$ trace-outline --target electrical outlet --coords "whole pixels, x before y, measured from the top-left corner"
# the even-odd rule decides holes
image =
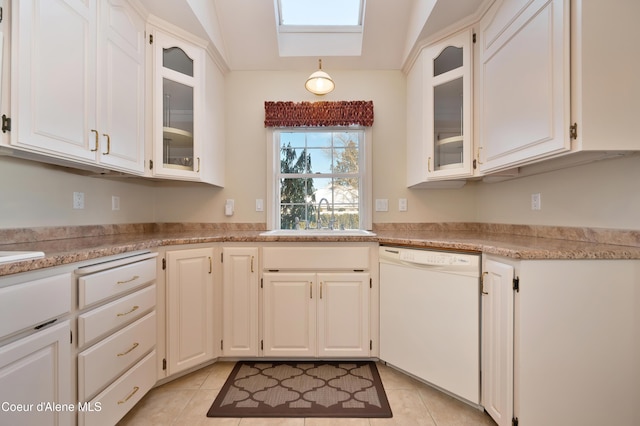
[[[400,198],[398,204],[398,210],[401,212],[405,212],[408,210],[407,199],[405,198]]]
[[[120,197],[118,196],[112,196],[112,211],[115,211],[120,210]]]
[[[262,199],[256,199],[256,206],[255,208],[256,212],[263,212],[264,210],[264,200]]]
[[[541,194],[539,193],[535,193],[531,195],[531,209],[535,211],[537,211],[541,210]]]
[[[82,192],[73,192],[73,209],[84,209],[84,193]]]

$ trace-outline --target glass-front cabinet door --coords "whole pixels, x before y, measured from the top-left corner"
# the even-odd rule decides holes
[[[155,68],[154,89],[154,155],[153,174],[157,176],[168,176],[174,178],[183,178],[187,180],[197,180],[202,166],[202,160],[198,143],[203,137],[199,132],[201,104],[200,94],[202,90],[202,72],[203,62],[202,49],[188,44],[161,32],[154,32],[154,64]]]
[[[473,172],[472,166],[471,125],[471,33],[467,31],[427,49],[424,59],[425,97],[425,110],[428,115],[425,120],[425,135],[427,146],[427,174],[429,179],[471,176]]]

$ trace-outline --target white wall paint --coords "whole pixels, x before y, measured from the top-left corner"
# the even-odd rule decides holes
[[[89,177],[70,172],[63,168],[41,164],[34,162],[6,157],[0,157],[0,228],[15,228],[26,227],[137,223],[154,222],[154,189],[152,184],[138,179]],[[74,191],[85,193],[85,210],[73,210],[72,195]],[[120,196],[120,211],[111,211],[111,195]]]
[[[480,222],[569,226],[599,227],[619,229],[640,229],[640,156],[601,161],[590,164],[523,178],[497,183],[476,185],[476,196],[478,212],[476,219]],[[540,193],[542,200],[542,211],[531,211],[531,197],[532,193]]]

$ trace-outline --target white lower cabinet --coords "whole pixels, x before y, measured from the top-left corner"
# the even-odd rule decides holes
[[[263,276],[264,329],[263,338],[263,355],[275,357],[295,356],[300,357],[368,357],[370,352],[369,321],[369,292],[370,278],[368,273],[361,272],[329,273],[316,273],[266,272]]]
[[[156,254],[142,252],[142,254],[84,266],[75,270],[78,283],[78,303],[79,307],[77,341],[79,350],[77,357],[78,421],[79,425],[109,425],[117,423],[155,384],[157,377],[155,368],[157,315],[156,310]]]
[[[483,315],[482,354],[483,406],[499,425],[510,424],[513,417],[521,425],[630,425],[640,424],[640,412],[637,408],[640,395],[640,317],[637,313],[640,300],[639,282],[640,260],[513,260],[486,255],[484,261]]]
[[[499,426],[511,426],[513,415],[513,373],[514,361],[513,357],[514,343],[514,313],[513,309],[514,299],[513,281],[515,276],[513,266],[493,260],[485,259],[482,280],[482,343],[481,347],[482,371],[482,405]]]
[[[42,271],[24,273],[0,278],[0,425],[73,425],[75,420],[74,387],[72,383],[71,325],[68,316],[71,309],[73,279],[69,267],[54,272]]]
[[[75,404],[72,399],[70,337],[70,322],[66,320],[59,324],[42,330],[0,348],[0,420],[1,425],[73,425]],[[65,409],[55,410],[56,404],[65,404]]]
[[[224,247],[222,256],[223,282],[222,289],[223,311],[222,338],[221,347],[223,356],[234,357],[242,357],[259,356],[259,319],[258,308],[259,304],[258,257],[259,249],[255,247]]]
[[[311,246],[272,246],[263,248],[262,311],[262,354],[267,357],[307,357],[330,358],[370,357],[372,352],[371,323],[371,290],[373,279],[368,267],[372,263],[370,246],[335,246],[318,244]]]
[[[154,386],[156,381],[155,376],[156,350],[154,350],[137,363],[102,392],[89,402],[82,404],[83,410],[78,413],[79,424],[92,425],[114,425],[143,398],[146,392]]]
[[[198,365],[214,358],[214,323],[214,294],[213,263],[214,249],[210,247],[170,251],[166,252],[166,262],[167,310],[166,314],[167,328],[167,374],[171,375]]]

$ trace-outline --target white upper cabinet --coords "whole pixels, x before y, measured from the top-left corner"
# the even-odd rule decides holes
[[[135,174],[142,174],[144,169],[144,22],[125,0],[94,0],[88,1],[56,0],[44,1],[27,0],[12,3],[12,102],[12,118],[16,121],[11,136],[12,145],[53,157]]]
[[[576,138],[573,142],[572,151],[622,150],[640,150],[640,144],[637,130],[634,125],[640,116],[640,52],[634,32],[640,12],[640,2],[632,0],[587,1],[572,0],[571,5],[571,83],[572,101],[571,106],[572,124],[577,123]]]
[[[223,128],[223,76],[203,47],[182,37],[166,33],[157,29],[152,29],[153,58],[152,62],[153,148],[151,173],[156,177],[203,182],[221,186],[223,182],[224,171]]]
[[[99,162],[114,169],[142,173],[144,169],[144,90],[145,68],[144,21],[122,0],[103,0],[101,4],[100,25],[102,29],[99,39],[98,78],[99,102],[98,106],[100,137]]]
[[[473,175],[472,160],[472,103],[471,99],[472,91],[472,30],[466,30],[441,42],[423,49],[409,73],[407,81],[407,110],[408,116],[407,141],[408,187],[422,186],[428,181],[465,177]]]
[[[478,35],[479,67],[477,71],[478,97],[477,108],[478,124],[477,153],[480,172],[484,173],[518,165],[565,151],[570,150],[570,130],[569,109],[570,105],[569,16],[569,0],[505,0],[496,2],[480,23],[480,30]]]

